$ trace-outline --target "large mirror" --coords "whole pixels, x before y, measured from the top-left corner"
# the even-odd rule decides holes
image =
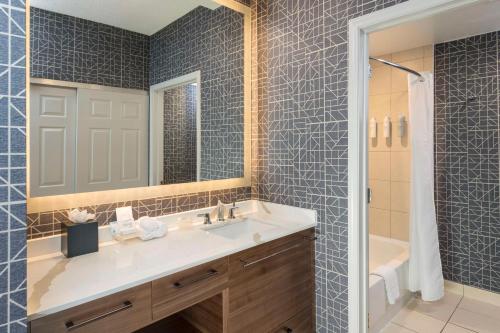
[[[245,61],[244,34],[244,14],[212,0],[133,0],[125,2],[118,0],[94,1],[30,0],[30,115],[29,119],[30,197],[38,197],[159,185],[239,178],[244,176]]]

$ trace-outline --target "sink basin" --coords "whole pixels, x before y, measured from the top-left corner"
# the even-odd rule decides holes
[[[230,222],[225,222],[218,224],[206,226],[201,228],[208,232],[216,235],[231,239],[236,239],[241,238],[247,236],[251,236],[277,228],[277,226],[250,219],[243,219],[238,221]]]

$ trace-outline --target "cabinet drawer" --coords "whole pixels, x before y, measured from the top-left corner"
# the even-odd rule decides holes
[[[92,332],[121,333],[132,332],[144,326],[148,325],[151,321],[151,284],[147,284],[137,287],[89,302],[42,318],[31,321],[31,333],[53,333],[64,332],[81,333]]]
[[[229,267],[230,281],[228,294],[229,298],[229,318],[227,323],[229,332],[270,332],[306,307],[314,303],[314,286],[312,241],[313,231],[307,230],[230,256]]]
[[[313,319],[313,314],[312,307],[308,306],[308,307],[301,311],[293,317],[282,324],[276,329],[272,332],[277,333],[313,333],[314,331],[313,322],[312,317]]]
[[[222,292],[226,287],[228,279],[228,257],[205,264],[201,265],[195,267],[152,282],[152,307],[154,320],[161,319]]]

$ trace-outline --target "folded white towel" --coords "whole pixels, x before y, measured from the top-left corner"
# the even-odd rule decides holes
[[[374,270],[371,274],[381,276],[384,280],[386,293],[389,304],[395,304],[396,300],[400,297],[400,292],[398,276],[396,271],[394,267],[390,265],[381,265]]]

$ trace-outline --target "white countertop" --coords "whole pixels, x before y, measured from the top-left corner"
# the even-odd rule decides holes
[[[100,248],[98,252],[68,259],[55,250],[61,242],[58,236],[28,242],[28,266],[27,270],[28,296],[28,320],[39,318],[108,295],[235,253],[266,242],[316,226],[316,211],[287,206],[250,200],[238,204],[242,216],[272,224],[272,228],[256,235],[250,233],[235,239],[226,238],[201,229],[201,224],[189,229],[178,229],[175,222],[180,218],[192,218],[198,214],[212,209],[204,209],[166,216],[161,218],[169,227],[169,232],[165,237],[143,242],[139,238],[122,242],[110,241],[108,228],[100,228]]]

